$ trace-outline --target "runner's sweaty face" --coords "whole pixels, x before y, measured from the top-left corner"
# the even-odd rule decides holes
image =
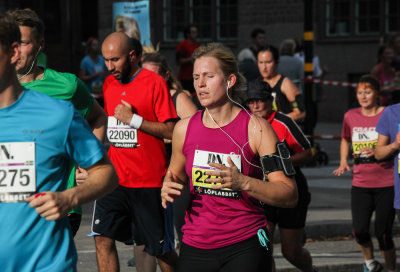
[[[134,51],[127,52],[129,51],[123,49],[117,42],[111,41],[104,41],[102,48],[102,52],[105,62],[105,64],[108,70],[117,80],[121,80],[123,81],[127,79],[130,75],[132,70],[130,58]]]
[[[356,97],[361,107],[366,109],[370,108],[375,107],[378,105],[378,92],[369,86],[370,84],[363,82],[359,83],[356,89]]]
[[[266,78],[270,78],[276,75],[276,62],[274,59],[273,54],[269,51],[262,51],[258,53],[257,61],[259,70],[259,71],[261,75],[264,79]]]
[[[17,63],[16,69],[18,74],[26,74],[32,66],[32,62],[35,61],[38,54],[40,43],[36,38],[33,28],[26,26],[19,26],[21,33],[21,55],[20,59]]]
[[[203,107],[217,106],[221,103],[223,103],[227,100],[226,89],[227,83],[223,72],[220,67],[217,59],[213,57],[207,56],[203,56],[195,60],[194,67],[193,75],[194,81],[194,85],[198,98],[200,102]]]

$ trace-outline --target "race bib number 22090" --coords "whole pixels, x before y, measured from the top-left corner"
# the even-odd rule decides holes
[[[0,143],[0,203],[18,202],[22,202],[31,195],[36,192],[35,156],[35,142],[8,142],[6,143]]]
[[[109,115],[108,120],[107,133],[107,137],[111,144],[116,147],[121,148],[136,148],[138,143],[137,136],[137,130],[132,128],[128,125],[120,121],[114,117]]]

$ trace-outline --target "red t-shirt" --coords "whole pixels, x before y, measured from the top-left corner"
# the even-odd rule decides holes
[[[142,69],[130,83],[122,84],[111,75],[107,77],[103,86],[105,110],[108,116],[113,116],[116,106],[121,103],[121,99],[132,105],[133,112],[144,118],[145,120],[162,123],[168,120],[178,118],[165,81],[162,77],[146,69]],[[116,170],[119,177],[119,185],[132,188],[156,188],[162,186],[162,180],[166,172],[167,167],[165,146],[163,140],[137,130],[137,148],[119,148],[112,145],[109,150],[109,156]]]
[[[375,148],[378,136],[378,133],[375,131],[377,122],[384,111],[374,116],[364,116],[361,111],[361,108],[356,108],[345,112],[341,137],[346,139],[351,142],[353,149],[353,153],[359,154],[362,147],[371,147]],[[394,185],[393,170],[393,160],[383,162],[353,165],[353,180],[352,185],[358,187],[371,188],[388,187]]]
[[[179,43],[176,49],[176,52],[179,53],[180,57],[182,58],[186,58],[191,57],[194,51],[199,47],[199,43],[197,42],[193,44],[190,41],[186,39]],[[193,64],[191,63],[184,63],[186,64],[181,64],[180,67],[178,75],[178,79],[181,80],[193,80]]]

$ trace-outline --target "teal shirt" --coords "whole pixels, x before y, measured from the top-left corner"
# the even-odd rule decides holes
[[[23,187],[14,187],[22,183],[33,184],[32,192],[37,193],[47,191],[63,191],[67,188],[68,167],[71,159],[86,168],[92,166],[104,156],[104,146],[96,139],[87,123],[70,103],[54,99],[46,95],[26,89],[19,98],[12,105],[0,109],[0,142],[3,146],[2,150],[7,149],[7,155],[0,155],[0,164],[8,165],[10,159],[17,157],[15,151],[8,143],[19,145],[23,142],[34,143],[34,161],[26,161],[25,165],[34,166],[36,183],[24,176],[27,166],[21,166],[16,174],[14,186],[8,183],[6,187],[20,193]],[[42,217],[26,201],[15,203],[0,203],[0,271],[5,272],[58,271],[76,271],[77,254],[72,237],[70,225],[67,217],[49,221]],[[0,190],[2,197],[7,196],[4,185]],[[19,162],[30,157],[19,157]],[[27,149],[27,154],[31,152]]]

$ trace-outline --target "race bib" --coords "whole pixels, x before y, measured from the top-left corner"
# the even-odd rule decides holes
[[[233,163],[236,165],[241,173],[241,159],[240,155],[233,154],[229,154],[217,153],[199,150],[196,150],[195,153],[192,170],[192,181],[195,193],[205,195],[217,196],[227,198],[238,199],[242,197],[240,191],[234,191],[230,189],[226,188],[222,189],[212,189],[211,187],[214,185],[219,185],[222,183],[207,183],[204,181],[208,178],[217,178],[214,176],[204,174],[208,171],[220,171],[220,169],[209,166],[210,162],[222,164],[229,167],[229,163],[227,162],[227,158],[230,157]]]
[[[378,134],[376,131],[372,131],[354,132],[353,130],[352,141],[352,145],[354,154],[360,154],[360,150],[365,147],[374,148],[375,148],[377,143]]]
[[[273,98],[272,109],[276,111],[278,110],[277,104],[276,101],[276,92],[272,92],[271,94]]]
[[[136,148],[138,143],[137,138],[137,130],[132,128],[128,125],[120,121],[114,117],[109,115],[108,120],[107,133],[107,137],[111,144],[116,147],[121,148]]]
[[[36,182],[35,159],[35,142],[8,142],[6,143],[0,143],[0,203],[23,202],[28,197],[36,192]]]

